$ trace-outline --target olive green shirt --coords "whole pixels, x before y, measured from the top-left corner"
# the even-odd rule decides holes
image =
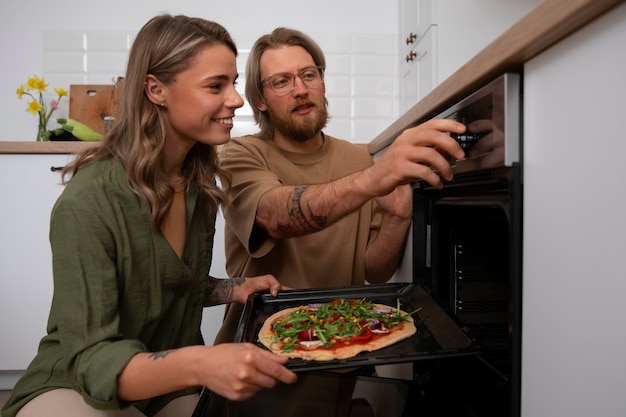
[[[55,388],[71,388],[80,393],[89,404],[98,409],[116,409],[127,406],[117,395],[116,378],[134,354],[147,351],[154,352],[195,344],[203,344],[200,326],[206,283],[211,261],[216,214],[208,215],[197,207],[197,190],[187,192],[187,234],[182,261],[176,254],[162,234],[151,227],[147,206],[131,191],[120,163],[112,159],[93,163],[81,169],[71,180],[53,208],[50,229],[50,237],[53,259],[54,293],[45,337],[41,340],[38,353],[14,388],[12,396],[2,412],[2,417],[13,417],[24,404],[37,395]],[[181,392],[133,404],[150,417]]]

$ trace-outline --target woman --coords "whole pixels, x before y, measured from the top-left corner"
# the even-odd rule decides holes
[[[244,104],[235,89],[237,49],[226,30],[216,23],[190,17],[162,15],[150,20],[139,32],[131,50],[123,90],[123,100],[115,127],[99,146],[83,151],[62,174],[72,176],[52,212],[50,235],[53,257],[54,293],[47,331],[37,354],[3,410],[2,416],[191,416],[201,386],[233,400],[247,399],[260,389],[274,386],[277,382],[292,383],[297,377],[283,366],[286,360],[250,344],[203,345],[200,329],[202,306],[235,301],[244,303],[249,293],[267,289],[274,295],[282,288],[273,276],[219,280],[209,276],[216,212],[226,196],[216,184],[216,177],[225,187],[230,183],[227,175],[217,167],[216,146],[228,142],[235,110]]]

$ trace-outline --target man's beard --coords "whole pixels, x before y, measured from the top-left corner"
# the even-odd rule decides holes
[[[280,133],[284,136],[295,141],[304,142],[310,139],[320,132],[327,124],[329,117],[326,102],[321,105],[316,106],[312,112],[305,117],[301,117],[295,119],[291,117],[291,113],[286,115],[275,111],[271,108],[268,108],[268,115],[274,131]]]

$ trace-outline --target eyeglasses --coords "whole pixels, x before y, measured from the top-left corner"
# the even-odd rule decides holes
[[[317,65],[319,66],[312,66],[301,69],[297,74],[289,73],[280,73],[267,77],[261,81],[261,85],[268,83],[273,91],[278,94],[283,95],[292,91],[295,86],[295,79],[296,77],[300,78],[307,87],[315,87],[324,83],[323,72],[325,71],[323,66]]]

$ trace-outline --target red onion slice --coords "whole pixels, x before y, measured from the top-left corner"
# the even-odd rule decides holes
[[[319,347],[323,346],[323,342],[318,340],[314,340],[316,341],[300,341],[299,344],[303,349],[311,350],[316,348]]]

